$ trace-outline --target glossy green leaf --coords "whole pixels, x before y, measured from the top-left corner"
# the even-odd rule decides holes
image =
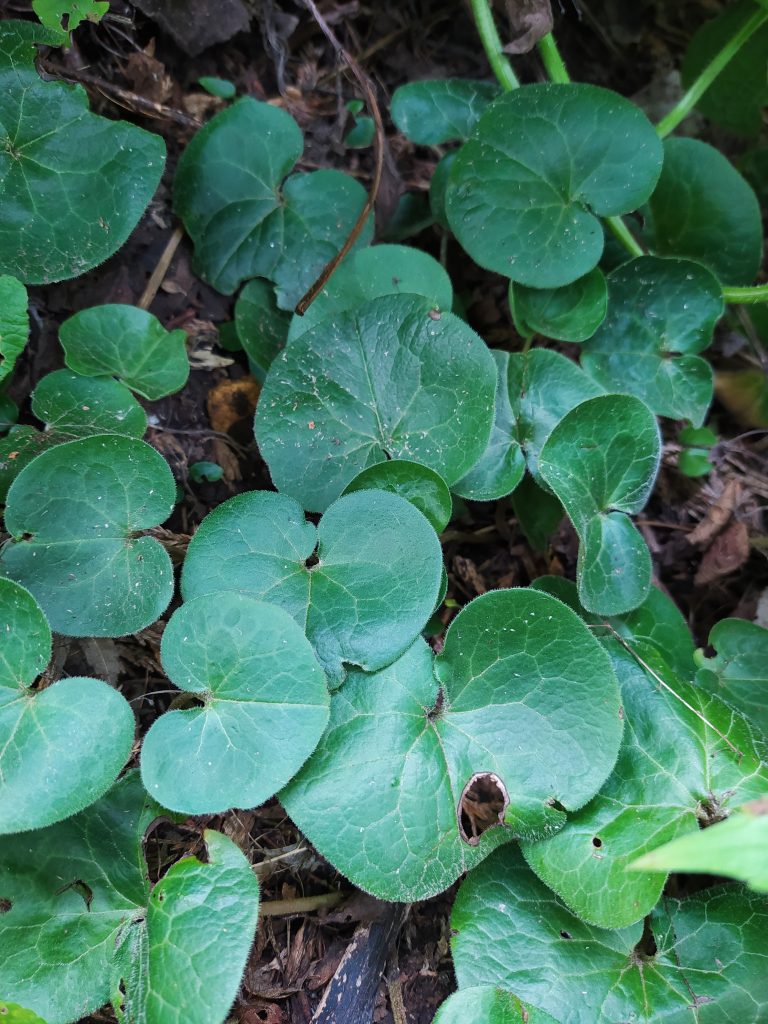
[[[728,285],[746,285],[752,283],[762,260],[763,238],[760,210],[754,192],[725,156],[708,144],[692,138],[672,137],[664,142],[664,165],[658,184],[649,202],[650,222],[653,249],[659,254],[685,257],[700,262],[710,269],[721,282]]]
[[[245,96],[211,119],[192,139],[180,159],[174,185],[174,205],[195,245],[195,270],[216,289],[231,295],[242,281],[258,276],[275,282],[279,306],[291,309],[345,242],[367,198],[362,184],[334,169],[287,176],[303,151],[302,133],[288,112]],[[360,244],[369,242],[373,226],[369,223],[362,233]]]
[[[361,470],[392,457],[418,461],[437,472],[450,486],[466,472],[485,449],[491,430],[496,373],[492,357],[483,342],[463,321],[449,313],[435,313],[424,298],[408,295],[389,295],[370,301],[360,312],[335,315],[295,338],[274,361],[261,394],[256,416],[256,437],[276,487],[300,501],[307,510],[322,511],[335,499]]]
[[[16,360],[23,350],[28,340],[29,330],[28,301],[26,288],[17,278],[7,275],[0,275],[0,383],[11,374]]]
[[[63,369],[52,372],[39,381],[32,396],[32,410],[35,416],[46,424],[48,430],[63,441],[95,434],[111,433],[140,438],[146,432],[147,420],[145,412],[127,388],[114,379],[88,377]]]
[[[156,620],[166,608],[172,595],[173,579],[170,558],[157,540],[143,533],[167,519],[175,501],[175,483],[167,464],[160,454],[141,440],[113,435],[98,435],[61,444],[41,454],[25,467],[10,487],[5,512],[5,525],[12,538],[0,552],[0,571],[28,588],[41,605],[53,629],[69,636],[119,636],[142,629]]]
[[[143,832],[162,810],[148,798],[134,771],[121,779],[105,797],[76,816],[43,830],[5,839],[0,849],[0,891],[12,906],[0,918],[0,946],[4,993],[43,1015],[49,1024],[70,1024],[97,1010],[112,997],[118,1009],[118,1019],[136,1024],[222,1024],[235,997],[254,933],[258,906],[258,884],[249,864],[229,838],[206,830],[207,864],[188,857],[173,865],[151,892],[142,847]]]
[[[453,485],[454,492],[460,496],[471,500],[490,501],[509,495],[517,486],[525,473],[525,457],[516,434],[517,426],[510,399],[510,357],[509,353],[494,349],[491,353],[496,363],[497,375],[493,424],[489,441],[481,457],[464,476]]]
[[[189,364],[186,352],[187,333],[181,329],[168,332],[152,314],[135,306],[119,304],[106,304],[85,309],[68,318],[61,326],[59,334],[68,368],[86,376],[112,375],[118,378],[131,389],[149,400],[156,400],[179,390],[185,385],[189,374]]]
[[[313,845],[355,884],[381,898],[407,901],[426,898],[444,889],[496,846],[518,836],[540,836],[557,831],[564,823],[564,810],[580,807],[596,792],[613,767],[622,731],[616,682],[607,656],[578,617],[557,600],[527,589],[490,592],[472,602],[451,622],[439,657],[420,639],[395,663],[375,675],[353,672],[332,700],[330,725],[316,752],[280,796],[282,804]],[[473,786],[485,780],[494,797],[488,800],[489,822],[500,822],[478,835],[466,808],[472,806]]]
[[[706,117],[744,137],[753,138],[761,132],[763,108],[768,104],[768,24],[764,24],[737,51],[697,102],[697,107]],[[756,11],[754,0],[739,0],[723,9],[718,15],[700,26],[690,40],[681,69],[683,85],[687,89],[722,48],[725,41],[731,39]]]
[[[109,9],[109,0],[33,0],[32,5],[34,11],[44,26],[60,35],[62,43],[67,44],[71,34],[85,19],[97,23]]]
[[[604,274],[596,268],[570,284],[557,288],[532,288],[510,282],[509,291],[509,302],[516,328],[523,337],[529,337],[536,334],[562,341],[583,342],[593,335],[605,318],[608,300],[608,291]]]
[[[641,399],[658,415],[690,420],[698,427],[703,422],[713,394],[713,374],[709,363],[697,355],[711,343],[715,325],[724,310],[721,287],[715,277],[704,267],[689,260],[645,256],[629,261],[608,276],[609,300],[608,314],[595,335],[583,346],[581,364],[607,390],[631,394]]]
[[[583,402],[566,415],[555,427],[541,450],[539,470],[543,479],[561,501],[579,536],[580,542],[577,571],[579,598],[586,609],[601,614],[619,614],[637,607],[645,598],[650,587],[651,561],[645,542],[628,517],[643,509],[653,487],[661,457],[661,436],[654,416],[640,400],[628,395],[605,395]]]
[[[739,807],[728,819],[704,829],[686,834],[648,853],[632,864],[629,868],[646,871],[699,873],[730,876],[746,882],[755,890],[768,893],[768,798],[764,797]]]
[[[343,679],[345,662],[374,672],[398,658],[419,634],[435,607],[441,580],[442,558],[438,537],[423,515],[401,496],[377,491],[362,491],[342,497],[328,509],[317,527],[306,521],[300,506],[286,495],[258,491],[242,494],[222,504],[204,520],[190,543],[182,574],[182,590],[185,600],[226,591],[246,593],[287,610],[304,629],[326,674],[336,683]],[[316,550],[317,565],[306,564]]]
[[[410,82],[397,88],[392,96],[391,117],[397,128],[413,142],[419,145],[438,145],[448,142],[468,138],[479,118],[499,92],[498,85],[492,82],[463,79],[443,79]]]
[[[294,316],[291,322],[288,337],[289,341],[331,316],[361,310],[372,300],[385,295],[418,295],[427,298],[430,308],[450,312],[453,301],[453,291],[450,279],[441,264],[427,253],[404,245],[382,244],[359,250],[344,260],[303,316]]]
[[[464,989],[453,994],[441,1005],[432,1024],[559,1024],[556,1020],[548,1014],[528,1004],[524,1004],[512,994],[494,986],[478,986]]]
[[[768,791],[768,776],[747,723],[716,698],[709,697],[686,681],[693,672],[693,646],[685,622],[670,599],[654,588],[640,608],[609,624],[649,668],[645,669],[607,628],[597,630],[612,661],[620,684],[625,724],[624,740],[615,770],[596,798],[572,816],[558,836],[522,848],[531,867],[580,918],[601,927],[621,928],[645,917],[659,901],[666,879],[663,873],[636,873],[626,870],[640,855],[673,838],[699,832],[700,824]],[[557,581],[556,595],[563,596],[564,581]]]
[[[696,677],[697,684],[707,691],[718,696],[748,718],[764,737],[768,738],[768,629],[742,619],[725,619],[717,623],[710,632],[709,645],[717,651],[714,657],[698,659],[701,668]]]
[[[400,459],[393,459],[367,468],[357,475],[345,489],[345,494],[363,490],[380,490],[395,493],[409,501],[426,517],[438,534],[444,530],[452,515],[452,501],[450,491],[441,477],[431,469],[418,463]]]
[[[478,264],[532,288],[557,288],[581,278],[596,266],[603,252],[603,230],[599,218],[633,211],[648,199],[659,177],[662,161],[662,144],[642,110],[617,94],[594,85],[550,84],[528,85],[499,97],[481,117],[470,140],[460,149],[451,171],[446,203],[449,222],[460,243]]]
[[[454,965],[460,989],[489,983],[515,992],[522,999],[542,1008],[564,1024],[594,1024],[598,1021],[679,1024],[761,1021],[768,1010],[768,907],[765,900],[736,886],[716,887],[681,902],[668,896],[651,914],[645,939],[642,922],[614,932],[586,924],[570,913],[525,865],[518,851],[508,846],[491,855],[461,886],[452,914]]]
[[[291,319],[289,313],[278,308],[274,287],[268,282],[262,279],[255,279],[248,282],[241,291],[235,305],[235,325],[238,338],[249,359],[263,379],[276,356],[285,346]]]
[[[243,594],[222,592],[213,603],[207,595],[186,603],[174,613],[163,635],[161,651],[165,673],[181,690],[198,695],[203,706],[167,712],[154,722],[143,741],[141,761],[142,778],[149,793],[165,807],[188,814],[218,813],[236,807],[254,807],[264,802],[286,784],[316,747],[328,721],[328,695],[325,677],[301,628],[287,612]]]
[[[89,112],[86,92],[79,86],[41,80],[34,66],[35,41],[43,30],[30,22],[4,21],[0,23],[0,139],[0,180],[4,183],[0,199],[0,273],[10,273],[28,283],[46,283],[80,275],[106,260],[123,244],[145,210],[159,182],[164,167],[165,147],[161,137],[124,122],[113,122]]]

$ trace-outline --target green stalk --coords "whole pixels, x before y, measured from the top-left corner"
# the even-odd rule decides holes
[[[764,302],[768,302],[768,284],[764,284],[759,286],[739,287],[723,287],[722,291],[724,299],[727,303],[742,304],[755,304]]]
[[[658,124],[656,129],[659,136],[665,139],[688,115],[705,92],[748,39],[768,20],[768,9],[759,5],[757,10],[748,18],[741,28],[723,47],[703,70],[691,86],[674,107]]]
[[[476,26],[484,49],[490,65],[503,90],[508,92],[518,88],[520,83],[507,58],[503,52],[502,43],[497,30],[490,7],[489,0],[471,0],[471,6]]]
[[[571,81],[566,67],[551,31],[539,40],[538,47],[541,58],[550,80],[555,83],[567,84]]]

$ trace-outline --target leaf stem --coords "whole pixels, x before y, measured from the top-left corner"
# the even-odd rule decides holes
[[[741,304],[755,304],[763,302],[768,302],[768,283],[756,286],[740,287],[723,287],[722,291],[724,300],[728,303]]]
[[[566,84],[570,82],[570,77],[553,35],[550,31],[538,41],[538,48],[543,63],[551,82]]]
[[[717,77],[751,36],[768,20],[768,8],[759,6],[745,22],[737,33],[732,36],[699,75],[675,106],[662,119],[655,129],[661,138],[665,138],[685,119]]]
[[[518,88],[520,83],[507,58],[503,52],[502,44],[491,11],[489,0],[471,0],[471,6],[477,30],[490,65],[503,90],[508,92]]]

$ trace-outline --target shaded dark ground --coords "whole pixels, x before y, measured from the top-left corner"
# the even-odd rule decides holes
[[[129,243],[105,265],[74,281],[32,289],[33,337],[14,377],[12,392],[28,421],[28,396],[40,377],[63,364],[56,336],[59,323],[77,309],[108,302],[137,303],[176,225],[170,206],[170,185],[177,156],[199,124],[223,106],[195,85],[201,74],[234,80],[239,91],[285,106],[307,134],[301,168],[337,166],[370,183],[371,154],[342,145],[348,125],[345,103],[361,93],[301,4],[285,0],[252,0],[252,29],[191,57],[137,7],[116,0],[102,25],[81,27],[72,50],[51,52],[42,62],[46,71],[85,82],[93,109],[110,117],[124,117],[164,136],[170,155],[162,186]],[[716,404],[712,416],[725,442],[716,451],[716,469],[704,483],[679,475],[672,428],[657,489],[639,522],[653,553],[658,582],[674,596],[702,645],[713,622],[732,614],[753,618],[768,579],[763,526],[768,491],[765,433],[749,434]],[[218,326],[231,319],[233,299],[217,294],[192,274],[190,245],[183,239],[151,308],[166,326],[187,329],[194,369],[183,392],[147,406],[152,426],[146,436],[167,458],[186,496],[160,536],[181,556],[188,536],[208,511],[236,492],[270,485],[250,431],[256,388],[243,355],[218,347]],[[599,1],[564,5],[555,27],[572,77],[661,100],[693,30],[722,6],[713,0],[674,3]],[[457,0],[404,0],[390,5],[327,0],[321,7],[341,39],[376,84],[383,112],[396,86],[417,78],[490,75],[465,5]],[[385,904],[352,893],[328,911],[262,917],[233,1019],[246,1024],[307,1023],[358,927],[386,913]],[[265,903],[350,889],[347,883],[308,847],[275,800],[261,809],[158,827],[147,842],[150,866],[155,878],[181,855],[201,852],[202,828],[220,828],[234,839],[259,869]],[[459,605],[493,587],[523,585],[544,572],[575,575],[576,539],[570,526],[562,525],[545,553],[531,551],[507,501],[467,507],[444,535],[450,597]],[[426,1024],[454,985],[447,938],[451,892],[411,908],[388,954],[374,1020]],[[55,654],[60,671],[105,676],[131,699],[143,733],[173,698],[158,661],[162,622],[133,637],[116,641],[59,640]],[[514,349],[521,343],[510,322],[504,281],[474,267],[450,238],[444,250],[449,270],[473,326],[495,347]],[[441,149],[413,147],[387,123],[390,157],[377,213],[385,222],[401,191],[425,192]],[[695,546],[687,536],[723,496],[732,504],[725,530]],[[716,366],[739,365],[739,342],[732,328],[724,326],[710,355]],[[191,484],[187,467],[201,458],[221,463],[226,474],[219,484]],[[428,228],[413,241],[437,256],[441,248],[439,228]],[[0,0],[2,17],[29,17],[30,5],[21,0]],[[524,82],[542,77],[537,58],[515,58]],[[705,584],[695,578],[704,557],[724,570]],[[738,155],[739,143],[715,137],[730,155]],[[113,1021],[107,1010],[87,1020]],[[196,38],[206,43],[211,23]]]

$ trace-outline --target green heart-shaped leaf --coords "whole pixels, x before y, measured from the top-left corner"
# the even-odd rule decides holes
[[[442,573],[442,553],[435,531],[410,502],[395,494],[366,490],[341,497],[324,515],[317,528],[306,521],[301,507],[287,496],[270,492],[250,492],[228,500],[206,518],[191,541],[182,573],[182,590],[185,600],[226,591],[240,591],[284,608],[303,627],[324,670],[335,683],[344,678],[344,664],[360,665],[367,671],[379,670],[402,654],[424,627],[436,604]],[[317,564],[306,565],[317,547]]]
[[[750,720],[764,737],[768,737],[768,630],[754,623],[738,619],[725,619],[716,624],[710,632],[708,643],[718,653],[712,658],[699,658],[701,668],[696,677],[696,683],[704,689],[722,699]]]
[[[602,325],[582,350],[581,365],[606,389],[632,394],[643,400],[655,414],[688,420],[698,426],[702,423],[712,398],[713,374],[710,365],[697,354],[710,344],[716,323],[724,309],[721,288],[716,278],[704,267],[689,260],[645,256],[630,261],[612,272],[608,277],[609,297],[608,313]]]
[[[608,658],[577,616],[556,599],[526,589],[485,594],[460,611],[447,632],[443,652],[436,658],[420,639],[397,662],[375,675],[351,672],[343,688],[332,699],[330,725],[316,752],[280,796],[286,810],[319,851],[358,886],[386,900],[422,899],[441,891],[496,846],[520,835],[542,836],[562,827],[565,808],[578,808],[595,793],[614,765],[622,731],[616,683]]]
[[[286,177],[304,150],[301,131],[288,112],[245,96],[211,119],[194,137],[181,156],[174,184],[174,205],[195,245],[195,269],[216,289],[230,295],[242,281],[259,276],[275,282],[280,307],[292,308],[345,241],[365,203],[365,190],[357,181],[337,171],[325,170]],[[373,230],[369,220],[358,244],[368,244]]]
[[[4,21],[0,24],[0,143],[0,273],[11,273],[28,283],[46,283],[77,276],[103,262],[123,244],[145,210],[159,182],[164,167],[165,147],[161,137],[124,122],[113,122],[89,112],[86,92],[79,86],[41,80],[35,68],[35,42],[42,30],[30,22]]]
[[[613,932],[593,927],[573,916],[526,866],[518,851],[508,845],[488,858],[461,886],[452,914],[452,952],[459,988],[489,983],[511,991],[567,1024],[632,1021],[641,1024],[700,1022],[761,1021],[768,1008],[768,975],[763,969],[768,939],[768,907],[765,900],[736,886],[719,887],[681,901],[669,897],[650,915],[644,935],[643,922]]]
[[[391,117],[397,128],[412,141],[419,145],[440,145],[447,142],[467,139],[479,118],[499,92],[498,84],[483,81],[459,79],[413,81],[397,88],[392,96]]]
[[[649,202],[653,247],[658,254],[686,257],[704,264],[726,285],[750,284],[758,271],[762,257],[763,239],[760,209],[754,192],[725,156],[708,144],[692,138],[675,137],[665,140],[663,169],[657,186]]]
[[[16,360],[26,345],[29,333],[29,323],[27,291],[22,283],[13,276],[0,275],[0,383],[8,377],[12,371]]]
[[[425,297],[433,309],[450,312],[453,301],[453,289],[450,279],[441,264],[427,253],[404,245],[384,244],[359,250],[344,260],[303,316],[293,316],[288,335],[289,341],[330,316],[360,310],[372,300],[385,295],[417,295]]]
[[[481,117],[470,139],[459,152],[451,170],[446,202],[448,221],[461,244],[477,263],[530,287],[557,288],[584,276],[596,266],[603,252],[603,228],[598,218],[626,213],[636,209],[648,199],[658,179],[662,162],[662,145],[644,112],[617,94],[595,86],[580,84],[537,84],[523,87],[498,98]]]
[[[605,395],[583,402],[566,415],[555,427],[542,448],[539,463],[540,475],[563,504],[579,536],[580,542],[577,571],[579,598],[586,609],[599,614],[618,614],[636,607],[644,600],[650,587],[651,561],[647,547],[629,517],[643,508],[653,487],[661,456],[661,438],[655,417],[639,399],[623,395]]]
[[[35,416],[47,424],[47,430],[63,441],[95,434],[111,433],[141,438],[146,431],[147,421],[145,412],[127,388],[114,379],[88,377],[62,369],[46,375],[37,385],[32,397],[32,410]]]
[[[288,311],[278,309],[274,287],[267,281],[260,279],[255,279],[248,282],[241,291],[235,305],[235,325],[238,338],[249,359],[263,379],[276,355],[285,346],[291,317]]]
[[[556,837],[524,846],[523,852],[531,867],[580,918],[602,927],[621,928],[646,916],[659,900],[666,880],[664,873],[637,873],[626,870],[638,857],[666,841],[688,833],[698,833],[701,823],[725,813],[732,807],[768,792],[768,770],[762,765],[747,723],[718,700],[702,693],[677,674],[685,664],[689,679],[693,668],[691,639],[683,618],[668,598],[654,588],[640,609],[609,623],[649,668],[645,669],[607,629],[599,631],[620,683],[625,722],[624,740],[615,770],[599,794],[572,817]],[[563,593],[563,581],[557,581],[557,596]],[[659,680],[674,690],[671,694]]]
[[[536,334],[562,341],[581,342],[591,337],[605,318],[608,300],[608,292],[605,277],[598,267],[568,285],[558,288],[532,288],[510,282],[509,289],[509,302],[516,328],[523,337],[529,337]]]
[[[461,990],[450,996],[440,1007],[432,1024],[522,1024],[559,1024],[550,1015],[528,1004],[524,1004],[512,994],[494,986],[478,986]]]
[[[174,586],[170,558],[156,539],[142,534],[167,519],[175,500],[175,483],[167,464],[160,454],[141,440],[113,435],[98,435],[61,444],[41,454],[25,467],[9,488],[4,523],[12,538],[0,552],[0,571],[28,588],[41,605],[54,631],[74,636],[118,636],[139,630],[155,621],[167,607]]]
[[[451,518],[452,502],[450,491],[441,477],[431,469],[418,463],[400,459],[393,459],[367,468],[357,475],[345,489],[345,494],[363,490],[382,490],[397,494],[409,501],[426,517],[437,533],[442,532]]]
[[[49,1024],[70,1024],[95,1011],[112,997],[123,1019],[140,1024],[222,1024],[235,997],[255,929],[258,906],[258,884],[249,864],[229,838],[206,830],[207,864],[188,857],[172,866],[151,892],[142,847],[144,832],[162,810],[146,796],[136,772],[130,772],[98,802],[70,819],[31,834],[5,838],[0,849],[0,893],[11,905],[0,917],[0,945],[4,992],[44,1016]]]
[[[463,321],[449,313],[434,313],[425,298],[393,294],[372,300],[361,311],[332,317],[294,339],[275,360],[265,382],[256,414],[256,437],[276,487],[300,501],[307,510],[323,511],[363,469],[392,457],[421,462],[438,473],[450,487],[481,456],[490,435],[496,374],[493,361],[484,343]]]
[[[152,725],[143,742],[141,764],[143,781],[149,792],[165,807],[188,814],[216,813],[236,807],[253,807],[264,802],[286,784],[316,747],[328,721],[328,694],[325,678],[301,629],[287,612],[240,593],[221,593],[213,604],[207,595],[186,603],[174,613],[162,637],[162,662],[169,679],[185,691],[201,695],[202,707],[167,712]]]
[[[74,314],[61,325],[59,334],[67,365],[77,373],[88,376],[112,375],[118,378],[131,389],[149,400],[156,400],[179,390],[185,385],[190,370],[186,350],[187,334],[182,330],[167,331],[152,313],[134,306],[119,304],[107,304],[86,309]]]

